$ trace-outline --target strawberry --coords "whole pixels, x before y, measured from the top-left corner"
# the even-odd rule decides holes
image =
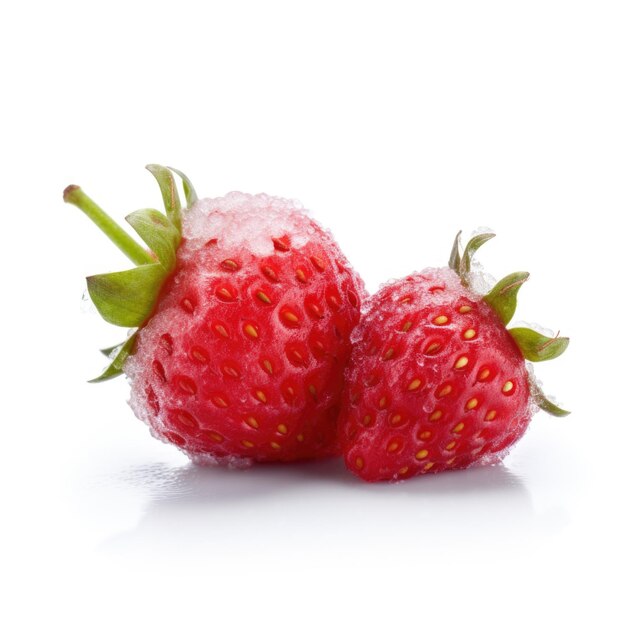
[[[547,399],[526,367],[525,360],[542,361],[558,357],[568,346],[568,338],[548,337],[528,328],[506,328],[515,311],[518,291],[529,275],[523,271],[511,274],[498,283],[484,297],[469,285],[477,276],[470,271],[473,253],[494,234],[485,233],[472,238],[461,255],[457,236],[448,268],[430,269],[383,286],[364,306],[363,316],[354,334],[355,347],[350,360],[340,424],[340,440],[348,469],[366,481],[397,480],[416,475],[497,462],[524,433],[534,412],[540,408],[554,415],[568,414]]]
[[[363,285],[329,234],[290,201],[263,195],[252,196],[234,192],[217,199],[198,200],[190,181],[180,172],[157,166],[147,166],[160,185],[167,215],[151,209],[131,213],[126,219],[151,250],[146,251],[76,186],[66,188],[63,199],[83,209],[138,266],[126,271],[88,277],[89,296],[104,319],[119,326],[139,328],[124,343],[103,352],[113,360],[96,382],[125,373],[131,381],[131,407],[157,438],[175,445],[199,463],[247,464],[252,461],[286,461],[337,454],[336,424],[344,378],[344,369],[351,350],[350,333],[358,321]],[[183,212],[171,171],[181,175],[188,208]]]

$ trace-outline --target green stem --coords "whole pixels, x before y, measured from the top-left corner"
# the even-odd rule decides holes
[[[102,209],[82,191],[81,187],[74,185],[70,185],[64,191],[63,197],[64,201],[77,207],[82,210],[117,247],[132,261],[137,265],[142,265],[153,263],[154,259],[147,250],[143,248]]]

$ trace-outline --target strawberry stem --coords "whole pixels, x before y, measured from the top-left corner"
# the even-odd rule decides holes
[[[143,248],[120,226],[101,208],[83,192],[79,186],[75,185],[70,185],[64,191],[63,195],[64,201],[77,207],[83,211],[98,227],[131,261],[137,265],[142,265],[154,263],[154,259],[147,250]]]

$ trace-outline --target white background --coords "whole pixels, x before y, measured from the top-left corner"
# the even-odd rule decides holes
[[[204,2],[58,2],[5,4],[0,21],[2,238],[1,476],[4,511],[1,517],[2,623],[124,624],[239,623],[453,624],[622,623],[624,558],[624,320],[622,218],[626,201],[626,16],[623,2]],[[564,420],[538,414],[525,437],[501,466],[422,478],[396,485],[365,485],[345,473],[339,461],[257,468],[242,473],[194,468],[174,448],[155,441],[127,407],[125,380],[94,386],[85,382],[105,365],[97,349],[121,339],[120,329],[106,326],[82,300],[85,275],[128,267],[125,258],[75,209],[61,202],[66,184],[79,183],[116,217],[159,203],[158,189],[143,165],[152,162],[175,165],[189,174],[201,195],[219,196],[233,189],[299,198],[330,229],[373,291],[380,282],[431,265],[445,264],[455,231],[489,225],[499,236],[478,253],[484,266],[495,276],[526,268],[533,276],[520,295],[519,316],[573,337],[565,357],[536,368],[548,391],[574,412]]]

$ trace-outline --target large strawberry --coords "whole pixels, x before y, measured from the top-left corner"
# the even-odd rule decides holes
[[[359,318],[362,284],[330,235],[292,202],[268,196],[231,193],[222,198],[198,200],[191,183],[181,172],[188,209],[182,210],[170,167],[148,166],[161,188],[167,215],[151,209],[134,212],[126,219],[151,250],[147,252],[76,186],[66,188],[63,199],[81,208],[137,265],[132,270],[88,277],[88,291],[103,319],[121,326],[139,328],[122,344],[105,352],[113,361],[96,382],[124,373],[131,379],[131,405],[137,416],[149,425],[156,438],[171,442],[198,462],[287,461],[337,453],[336,426],[346,363],[351,350],[350,335]]]
[[[499,282],[484,296],[472,288],[471,260],[475,251],[494,234],[485,233],[472,238],[461,256],[457,235],[448,268],[430,269],[386,285],[365,303],[363,316],[354,336],[355,346],[350,363],[340,424],[340,437],[347,467],[366,481],[403,479],[415,475],[496,462],[523,435],[534,412],[539,408],[555,415],[568,414],[547,399],[527,368],[525,361],[542,361],[558,357],[568,346],[568,338],[547,337],[529,328],[506,328],[515,311],[518,291],[529,275],[523,271],[511,274]]]

